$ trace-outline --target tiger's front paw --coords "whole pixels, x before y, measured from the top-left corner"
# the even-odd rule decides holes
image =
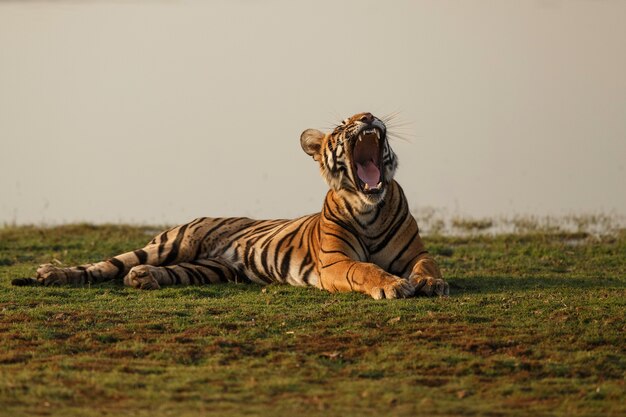
[[[414,296],[449,296],[449,284],[440,278],[426,277],[421,276],[419,277],[413,277],[408,280],[413,283],[415,291]]]
[[[160,288],[160,286],[153,274],[155,267],[148,265],[140,265],[132,268],[129,272],[124,278],[124,284],[139,289],[151,290]]]
[[[388,299],[405,298],[413,296],[415,289],[414,285],[408,280],[397,278],[390,278],[383,283],[383,285],[373,287],[370,291],[370,295],[375,299]]]

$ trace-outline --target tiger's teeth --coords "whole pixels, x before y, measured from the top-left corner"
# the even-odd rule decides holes
[[[363,189],[364,191],[377,190],[381,189],[382,185],[382,181],[380,181],[376,186],[370,187],[368,183],[364,183],[363,185]]]
[[[378,139],[380,139],[380,134],[378,129],[375,129],[374,131]]]

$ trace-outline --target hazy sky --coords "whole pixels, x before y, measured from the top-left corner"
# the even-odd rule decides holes
[[[392,142],[401,162],[398,177],[413,207],[436,207],[452,215],[488,216],[517,214],[626,213],[626,1],[577,0],[419,1],[302,1],[284,0],[262,1],[0,1],[0,223],[124,222],[177,223],[199,216],[291,217],[319,211],[326,188],[313,161],[300,149],[299,134],[308,127],[325,128],[356,112],[370,111],[377,115],[401,112],[395,130],[410,140]]]

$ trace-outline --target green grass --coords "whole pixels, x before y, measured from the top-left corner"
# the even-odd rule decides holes
[[[450,298],[375,301],[359,294],[329,294],[313,288],[243,285],[169,288],[147,293],[109,283],[89,288],[10,287],[11,278],[33,275],[37,264],[56,260],[68,265],[92,261],[141,246],[151,238],[144,227],[74,225],[54,228],[6,227],[0,230],[0,416],[60,415],[65,416],[123,415],[150,416],[246,415],[437,416],[455,415],[520,416],[626,416],[626,231],[600,238],[581,233],[549,233],[540,231],[518,235],[425,238],[451,285]]]

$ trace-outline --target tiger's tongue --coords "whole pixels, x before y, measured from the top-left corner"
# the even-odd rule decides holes
[[[378,168],[374,162],[370,160],[370,161],[363,163],[364,164],[357,163],[357,173],[360,179],[371,187],[375,187],[380,181],[380,172]]]

